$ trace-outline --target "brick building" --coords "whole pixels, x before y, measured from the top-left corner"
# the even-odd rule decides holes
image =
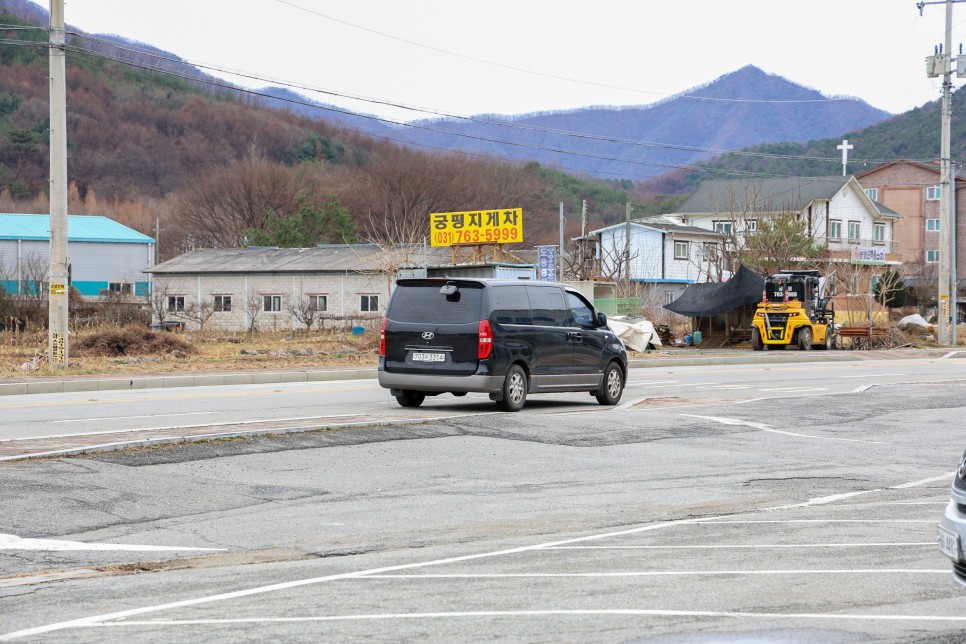
[[[926,164],[905,160],[897,160],[860,173],[856,177],[870,197],[901,214],[903,218],[895,223],[895,237],[900,243],[899,251],[907,272],[912,279],[918,276],[929,278],[939,258],[941,178],[938,164]],[[960,289],[966,284],[966,226],[959,226],[957,231],[956,250],[957,274],[960,278]],[[966,205],[966,181],[957,178],[956,191],[956,212],[962,212]]]

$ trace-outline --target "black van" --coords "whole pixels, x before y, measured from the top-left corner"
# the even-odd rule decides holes
[[[530,393],[589,391],[602,404],[615,405],[622,395],[627,373],[627,356],[623,344],[606,325],[606,316],[598,311],[578,292],[558,283],[514,280],[431,278],[399,280],[387,307],[380,338],[379,384],[389,389],[403,407],[418,407],[426,397],[448,392],[460,397],[468,392],[485,392],[505,411],[519,411]]]

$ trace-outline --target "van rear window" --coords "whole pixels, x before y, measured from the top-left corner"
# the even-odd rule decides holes
[[[387,317],[395,321],[417,323],[464,324],[479,321],[483,288],[461,285],[457,292],[448,296],[440,293],[442,282],[416,285],[398,285],[392,297]]]

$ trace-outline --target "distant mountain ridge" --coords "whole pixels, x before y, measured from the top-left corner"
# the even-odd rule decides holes
[[[280,107],[326,120],[370,134],[385,136],[419,145],[487,154],[519,162],[531,161],[605,179],[619,178],[644,179],[715,156],[708,149],[723,152],[765,143],[796,142],[826,138],[861,129],[890,118],[890,114],[854,97],[830,97],[750,65],[695,88],[647,106],[631,107],[597,106],[561,111],[513,115],[484,115],[469,121],[445,118],[416,121],[420,128],[393,126],[375,120],[335,113],[320,115],[317,110],[307,106],[279,103]],[[263,92],[289,98],[295,93],[279,88],[266,88]],[[547,130],[583,133],[591,138],[579,138]],[[636,141],[644,144],[616,143],[592,137]]]
[[[578,175],[585,174],[593,178],[645,180],[713,157],[718,153],[756,145],[814,141],[858,131],[887,119],[891,115],[856,98],[832,98],[751,65],[647,106],[627,107],[594,106],[572,110],[513,115],[485,115],[470,121],[445,118],[422,120],[403,126],[312,100],[288,88],[268,87],[254,91],[262,97],[255,99],[243,90],[233,91],[227,82],[218,80],[168,52],[118,36],[95,35],[96,41],[84,39],[83,46],[122,59],[175,73],[208,93],[235,95],[244,102],[278,108],[365,134],[428,150],[460,150],[523,163],[533,161]],[[47,11],[28,0],[0,0],[0,8],[31,22],[46,22]]]

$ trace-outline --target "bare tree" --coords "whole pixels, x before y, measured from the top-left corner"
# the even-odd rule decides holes
[[[795,265],[805,268],[815,266],[816,261],[824,254],[824,250],[816,241],[807,228],[807,224],[799,215],[786,211],[773,216],[763,218],[758,221],[756,230],[746,235],[744,242],[745,246],[738,258],[742,263],[759,274],[770,275],[787,266]]]
[[[306,331],[310,331],[317,320],[321,323],[322,312],[318,308],[315,299],[303,295],[292,302],[289,310],[298,322],[306,326]]]
[[[174,220],[184,236],[199,247],[237,247],[243,245],[245,229],[262,229],[270,212],[289,213],[298,211],[298,196],[303,193],[313,194],[313,181],[306,169],[292,168],[255,157],[251,157],[201,178],[175,198],[173,209]]]
[[[203,300],[199,302],[192,302],[186,305],[182,310],[173,312],[176,317],[196,323],[199,331],[204,331],[206,325],[215,312],[213,301]]]
[[[175,316],[177,307],[172,307],[169,298],[174,291],[171,284],[168,280],[155,278],[151,289],[145,296],[146,303],[150,308],[153,322],[154,321],[163,328],[166,320]]]
[[[258,317],[264,306],[263,294],[254,291],[249,294],[245,303],[245,309],[248,319],[248,327],[247,331],[249,335],[253,334],[258,329],[257,322]]]

